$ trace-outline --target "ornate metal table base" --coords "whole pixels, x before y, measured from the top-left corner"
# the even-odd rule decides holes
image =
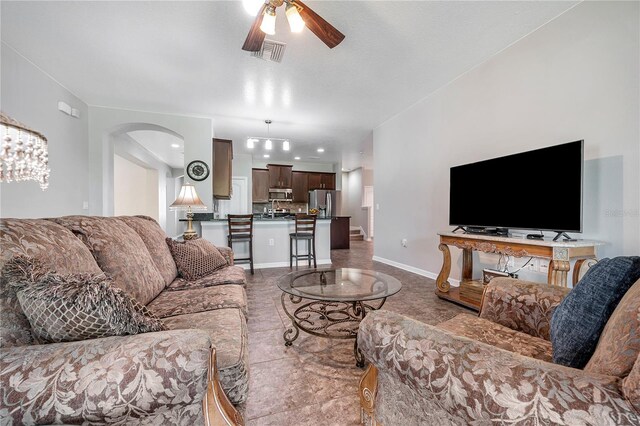
[[[314,300],[301,304],[304,299],[300,297],[288,294],[283,292],[281,296],[282,307],[287,315],[291,320],[292,324],[283,334],[286,346],[291,346],[293,341],[297,339],[300,330],[312,335],[320,337],[339,339],[354,339],[354,353],[356,364],[360,368],[364,367],[364,355],[358,350],[357,333],[359,324],[369,311],[381,309],[387,298],[379,299],[379,304],[375,306],[361,301],[352,302],[324,301]],[[292,304],[299,305],[291,314],[285,302],[287,297]]]

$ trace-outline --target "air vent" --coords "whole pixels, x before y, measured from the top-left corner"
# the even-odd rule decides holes
[[[286,46],[286,43],[265,39],[263,43],[260,51],[252,52],[251,53],[252,56],[268,61],[280,63],[282,60]]]

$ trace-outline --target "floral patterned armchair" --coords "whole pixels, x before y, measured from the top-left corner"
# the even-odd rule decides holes
[[[551,363],[549,328],[551,314],[569,290],[510,279],[495,279],[487,286],[480,316],[462,314],[437,326],[432,326],[384,310],[370,313],[361,324],[357,343],[370,364],[361,381],[360,396],[364,423],[375,425],[476,425],[493,424],[640,425],[640,336],[640,280],[629,290],[610,319],[600,339],[596,352],[584,371]],[[619,344],[620,340],[628,343],[624,350]]]

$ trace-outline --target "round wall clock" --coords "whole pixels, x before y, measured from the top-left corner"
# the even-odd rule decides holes
[[[206,163],[200,160],[196,160],[189,163],[187,167],[187,173],[190,178],[195,181],[202,181],[206,179],[209,174],[209,168]]]

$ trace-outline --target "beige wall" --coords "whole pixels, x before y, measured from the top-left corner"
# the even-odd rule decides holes
[[[11,117],[44,134],[48,140],[49,164],[51,171],[49,188],[43,192],[36,181],[0,183],[0,216],[23,218],[51,217],[75,214],[87,214],[84,204],[90,201],[89,189],[90,173],[88,161],[88,109],[87,105],[36,67],[6,44],[2,44],[0,49],[2,66],[1,79],[1,110]],[[80,117],[76,119],[57,110],[58,101],[63,101],[80,111]]]
[[[597,239],[606,242],[599,250],[600,256],[637,255],[640,251],[640,135],[639,130],[640,56],[639,2],[583,2],[559,17],[416,104],[401,112],[374,130],[375,203],[381,207],[376,212],[375,256],[413,268],[420,273],[433,276],[440,270],[442,258],[438,248],[438,231],[453,229],[448,225],[449,167],[580,139],[585,139],[584,206],[584,233],[577,237]],[[501,179],[519,179],[522,183],[522,192],[515,194],[496,194],[495,202],[503,203],[507,209],[510,197],[531,197],[538,202],[548,204],[550,209],[562,208],[562,183],[555,188],[537,188],[535,176],[498,176],[495,181],[497,188]],[[454,256],[452,278],[460,278],[460,265],[457,250],[451,250]],[[562,166],[551,159],[548,163],[540,165],[540,173],[553,173],[553,169]],[[401,247],[402,238],[408,238],[408,248]],[[544,281],[546,277],[539,274],[538,280]]]
[[[114,215],[146,215],[158,220],[159,216],[159,201],[158,174],[157,170],[145,168],[115,154],[114,159]]]

